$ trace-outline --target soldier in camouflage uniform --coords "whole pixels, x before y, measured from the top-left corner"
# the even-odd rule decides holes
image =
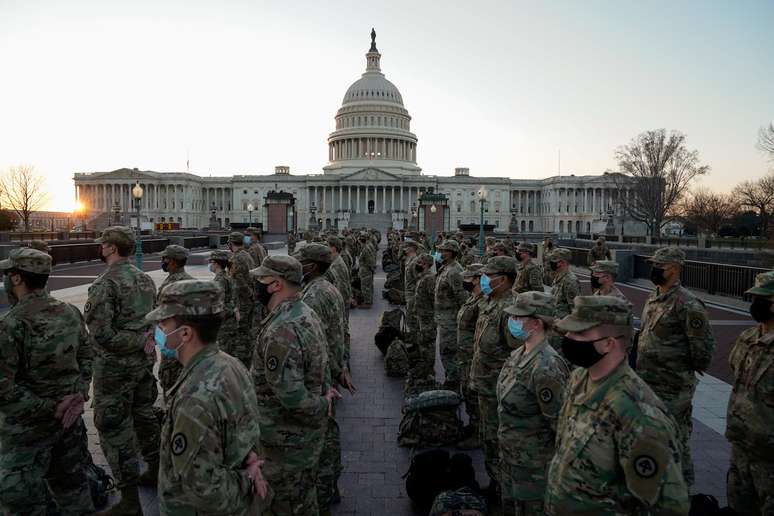
[[[494,254],[494,247],[496,243],[496,239],[490,236],[485,238],[484,255],[480,260],[482,264],[486,264],[486,263]]]
[[[504,516],[542,515],[547,466],[553,456],[557,420],[569,374],[569,366],[549,343],[545,330],[553,323],[553,308],[551,295],[541,292],[526,292],[518,295],[514,304],[504,310],[510,317],[508,324],[510,333],[518,341],[524,341],[524,345],[514,351],[506,361],[498,379],[497,390],[499,425],[498,436],[501,480],[502,512]]]
[[[553,280],[553,276],[554,274],[550,267],[550,256],[554,249],[553,241],[548,237],[544,238],[542,253],[542,263],[544,278],[544,284],[551,286]]]
[[[438,246],[443,262],[436,279],[434,302],[435,314],[440,354],[445,373],[444,388],[455,391],[460,389],[460,367],[457,354],[457,314],[469,295],[463,287],[462,267],[457,260],[459,253],[459,244],[454,240],[446,240]]]
[[[147,321],[157,324],[154,340],[161,348],[173,350],[183,369],[179,379],[169,392],[168,410],[162,431],[160,456],[161,460],[158,489],[161,515],[207,514],[249,515],[253,513],[256,492],[265,497],[266,491],[257,454],[260,439],[258,407],[250,375],[239,360],[221,351],[216,343],[224,307],[223,291],[214,281],[196,280],[183,280],[166,287],[160,294],[157,308],[147,315]]]
[[[414,260],[414,267],[418,275],[414,297],[413,316],[416,327],[416,334],[412,342],[407,342],[407,353],[410,360],[411,366],[407,380],[407,391],[412,392],[424,385],[430,383],[434,384],[434,376],[436,329],[436,325],[433,308],[435,285],[435,277],[432,271],[433,258],[425,252]]]
[[[520,293],[532,291],[539,292],[544,292],[543,279],[543,273],[539,265],[531,260],[531,249],[529,245],[525,244],[520,244],[517,249],[516,257],[519,262],[517,266],[517,277],[513,287],[515,295]]]
[[[291,255],[295,252],[295,248],[297,243],[297,238],[295,233],[291,231],[292,232],[288,232],[287,240],[288,254]]]
[[[570,262],[572,258],[571,250],[564,248],[557,248],[551,253],[549,261],[549,266],[553,274],[552,294],[556,319],[563,318],[571,312],[574,298],[580,294],[580,284],[578,279],[574,273],[570,270]]]
[[[464,268],[476,262],[476,257],[471,251],[467,243],[461,241],[460,246],[460,257],[459,262]]]
[[[233,279],[229,272],[232,255],[231,251],[218,249],[211,252],[209,258],[208,269],[215,274],[213,280],[223,291],[224,308],[222,312],[222,321],[217,339],[219,349],[231,355],[236,356],[233,346],[239,340],[238,325],[236,318],[236,291]],[[246,368],[250,367],[251,361],[242,362]],[[249,357],[241,357],[245,359]]]
[[[690,437],[692,430],[692,402],[697,383],[696,373],[702,374],[710,365],[715,347],[715,340],[703,302],[688,290],[680,285],[680,274],[685,258],[684,251],[674,247],[666,247],[658,250],[650,260],[652,264],[651,280],[656,284],[656,289],[647,299],[642,314],[641,330],[638,343],[637,373],[653,390],[665,404],[677,422],[683,453],[681,460],[684,477],[689,488],[694,483],[693,465],[690,453]]]
[[[257,306],[253,281],[250,277],[249,271],[257,266],[249,253],[244,247],[244,235],[240,232],[231,232],[229,236],[229,247],[233,254],[231,260],[230,274],[233,279],[236,295],[236,316],[238,328],[237,338],[230,347],[233,356],[238,358],[244,363],[252,363],[253,350],[255,343],[254,339],[260,319],[261,308]]]
[[[324,332],[330,377],[327,381],[326,388],[334,383],[345,384],[346,380],[343,375],[345,367],[344,357],[345,317],[344,302],[338,290],[324,276],[333,260],[330,249],[326,244],[312,243],[300,248],[294,256],[302,265],[304,285],[301,294],[301,300],[318,315]],[[334,415],[328,418],[325,442],[320,460],[317,478],[317,488],[318,508],[323,513],[329,510],[332,503],[338,498],[338,479],[342,471],[340,430]]]
[[[340,252],[344,250],[344,244],[340,237],[334,235],[328,238],[328,244],[333,260],[324,277],[335,286],[341,295],[344,303],[344,322],[343,326],[344,336],[343,372],[344,385],[352,392],[353,387],[350,370],[351,344],[351,337],[349,323],[350,312],[352,297],[351,277],[349,268]]]
[[[414,306],[415,300],[416,285],[418,278],[418,273],[415,266],[417,257],[418,246],[417,242],[408,240],[403,243],[404,257],[404,279],[403,283],[404,289],[404,297],[406,304],[406,328],[408,335],[406,340],[412,340],[417,331]]]
[[[88,399],[92,373],[92,351],[88,333],[80,312],[73,306],[50,297],[45,288],[51,269],[51,256],[34,249],[15,249],[9,252],[9,258],[0,262],[6,292],[14,294],[17,301],[0,320],[0,514],[51,514],[58,509],[57,514],[70,515],[90,514],[94,511],[86,477],[86,430],[82,417],[84,402]]]
[[[680,460],[681,452],[678,431],[664,404],[628,365],[627,352],[630,342],[632,318],[629,304],[613,296],[580,296],[575,299],[572,314],[557,322],[558,331],[567,332],[563,342],[564,356],[578,367],[573,372],[567,385],[557,428],[556,451],[550,465],[545,500],[545,512],[550,515],[613,515],[630,514],[687,515],[689,508],[688,489],[682,476]]]
[[[157,299],[166,286],[178,281],[195,279],[185,271],[185,267],[189,254],[188,249],[178,245],[169,245],[160,254],[162,271],[169,273],[159,288]],[[160,383],[166,400],[167,393],[175,383],[182,369],[182,365],[176,360],[168,358],[162,355],[158,373]]]
[[[730,469],[727,478],[727,492],[730,506],[740,514],[761,515],[774,514],[774,441],[771,436],[774,425],[774,326],[774,311],[772,307],[774,299],[774,271],[756,275],[755,285],[745,293],[752,294],[751,315],[758,324],[746,330],[738,337],[729,357],[729,362],[734,375],[733,389],[728,403],[726,437],[732,445]]]
[[[590,267],[591,272],[590,281],[593,295],[601,295],[618,297],[628,301],[624,294],[615,286],[615,281],[618,271],[618,263],[614,261],[604,260],[598,260]]]
[[[498,465],[498,422],[496,388],[498,376],[506,359],[520,343],[514,341],[507,327],[509,315],[503,310],[513,303],[512,287],[515,280],[516,260],[510,256],[491,257],[481,270],[482,274],[480,284],[486,300],[480,306],[474,337],[474,352],[470,374],[471,386],[477,394],[481,420],[481,438],[484,451],[485,466],[491,480],[489,487],[490,496],[497,497],[499,472]]]
[[[375,246],[369,240],[369,236],[365,234],[360,234],[359,241],[362,248],[358,258],[358,272],[361,284],[361,290],[363,298],[363,304],[359,307],[366,309],[371,307],[373,302],[373,278],[376,265],[376,255]]]
[[[107,268],[89,287],[84,313],[95,351],[93,388],[95,424],[99,432],[100,444],[121,492],[121,502],[106,514],[136,514],[141,512],[137,484],[156,485],[158,471],[159,422],[152,408],[158,394],[157,383],[152,371],[155,358],[153,345],[147,346],[150,326],[144,317],[153,309],[156,293],[153,280],[129,262],[128,257],[135,251],[135,234],[131,228],[122,226],[107,227],[96,241],[101,245],[100,256],[107,264]],[[138,444],[148,468],[143,477],[139,477]]]
[[[596,242],[596,245],[592,247],[589,251],[588,256],[588,265],[593,266],[597,261],[606,260],[612,260],[612,256],[610,250],[605,243],[605,239],[603,237],[599,237]]]
[[[261,266],[251,271],[259,301],[268,308],[269,314],[263,322],[254,353],[252,371],[259,408],[258,420],[261,431],[259,456],[266,460],[263,470],[266,479],[274,492],[274,497],[264,515],[303,516],[318,513],[316,479],[329,416],[333,415],[333,400],[340,396],[334,388],[324,389],[329,372],[326,348],[326,338],[319,318],[312,309],[300,300],[299,293],[302,276],[302,266],[295,258],[281,255],[273,255],[266,258]]]
[[[249,239],[249,244],[247,248],[249,254],[257,266],[261,264],[263,260],[268,254],[267,250],[261,243],[262,234],[260,229],[256,227],[249,227],[244,230]]]
[[[480,411],[478,405],[478,396],[471,386],[470,369],[474,351],[474,335],[480,307],[484,299],[480,287],[481,270],[484,265],[476,263],[469,266],[463,271],[463,288],[470,294],[457,313],[457,351],[461,374],[461,387],[460,391],[465,402],[465,409],[469,419],[469,423],[464,430],[465,439],[457,446],[462,449],[475,449],[480,447]]]

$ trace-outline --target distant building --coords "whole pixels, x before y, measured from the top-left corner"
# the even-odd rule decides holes
[[[30,213],[29,226],[29,231],[69,231],[77,221],[73,214],[69,212],[36,211]],[[23,222],[19,219],[17,222],[18,229],[24,229]]]

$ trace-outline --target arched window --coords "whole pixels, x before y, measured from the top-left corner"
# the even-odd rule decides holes
[[[564,221],[559,220],[559,232],[562,233],[564,232]]]
[[[586,227],[586,232],[589,233],[591,232],[591,226],[590,222],[587,222]]]
[[[529,221],[529,232],[533,232],[534,230],[534,225],[533,221]]]
[[[525,221],[522,220],[520,224],[521,231],[524,232],[526,228]]]

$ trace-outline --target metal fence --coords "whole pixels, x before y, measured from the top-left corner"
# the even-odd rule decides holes
[[[76,244],[70,244],[54,245],[50,246],[50,253],[54,263],[71,263],[75,262],[95,260],[99,259],[100,244],[94,243],[80,243]]]
[[[204,247],[209,247],[209,236],[199,236],[195,237],[183,237],[183,247],[190,249]]]

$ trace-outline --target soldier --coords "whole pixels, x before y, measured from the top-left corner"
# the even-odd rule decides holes
[[[316,480],[328,419],[332,415],[333,399],[341,397],[335,389],[324,390],[328,367],[325,345],[326,339],[319,317],[298,297],[302,279],[302,266],[295,258],[281,255],[273,255],[266,258],[261,266],[251,271],[260,303],[268,308],[269,314],[263,322],[254,353],[252,371],[259,408],[258,421],[261,429],[260,448],[258,455],[266,459],[263,474],[275,493],[270,505],[263,515],[301,515],[318,514]]]
[[[250,277],[250,271],[257,265],[244,247],[244,235],[240,232],[231,232],[229,236],[228,245],[232,252],[230,273],[234,283],[236,303],[236,317],[238,329],[238,335],[236,340],[230,347],[239,360],[252,362],[253,349],[255,345],[254,337],[263,311],[256,303],[254,283]]]
[[[160,294],[157,308],[145,316],[148,321],[157,324],[153,340],[163,350],[170,350],[184,367],[179,379],[168,394],[169,400],[161,438],[161,461],[158,490],[161,514],[213,513],[240,515],[251,514],[255,494],[265,498],[267,487],[261,473],[261,464],[256,453],[260,439],[258,407],[250,375],[239,360],[221,351],[216,343],[224,309],[223,291],[214,281],[196,280],[183,280],[166,287]]]
[[[689,509],[688,489],[682,476],[680,462],[680,444],[675,425],[664,404],[629,366],[626,357],[631,335],[632,316],[629,306],[624,300],[610,296],[580,296],[575,299],[572,314],[557,322],[558,331],[566,332],[562,346],[566,358],[576,366],[567,385],[557,428],[556,451],[550,465],[545,500],[546,514],[560,516],[569,514],[588,515],[649,514],[670,515],[686,515]]]
[[[457,313],[457,360],[460,366],[461,387],[460,391],[465,402],[465,407],[469,420],[464,430],[464,440],[456,446],[462,449],[475,449],[481,447],[479,438],[480,426],[480,414],[477,395],[471,386],[470,375],[470,368],[474,351],[473,346],[475,329],[480,307],[483,301],[483,296],[480,286],[481,269],[484,265],[475,263],[469,266],[463,271],[463,288],[470,294]]]
[[[45,289],[51,270],[52,257],[36,249],[15,249],[9,252],[9,258],[0,262],[6,292],[14,294],[15,303],[0,321],[0,469],[0,512],[4,514],[90,514],[94,511],[85,470],[87,462],[86,430],[82,417],[84,402],[89,399],[89,390],[92,376],[92,351],[87,330],[80,312],[73,306],[50,297]]]
[[[552,294],[555,312],[555,317],[558,319],[566,316],[571,312],[574,298],[580,294],[580,284],[578,279],[575,274],[571,271],[570,262],[572,258],[572,254],[570,250],[565,248],[557,248],[551,254],[549,261],[549,266],[553,275]]]
[[[588,256],[588,265],[593,266],[597,261],[604,260],[612,260],[612,256],[610,250],[605,243],[605,239],[603,237],[599,237],[596,242],[596,245],[592,247],[589,251]]]
[[[415,322],[416,332],[414,340],[406,345],[412,367],[407,381],[408,392],[412,392],[429,383],[434,384],[434,377],[436,326],[433,308],[435,287],[435,277],[432,272],[433,259],[429,254],[425,253],[416,258],[414,265],[417,275],[413,309],[413,318]]]
[[[215,250],[210,253],[208,268],[215,275],[213,281],[222,289],[224,308],[222,314],[222,321],[217,339],[219,349],[241,360],[245,367],[249,368],[251,364],[251,356],[238,356],[234,345],[239,341],[238,324],[236,318],[236,292],[233,279],[229,273],[232,254],[229,250]]]
[[[464,268],[476,262],[476,257],[470,251],[468,244],[463,241],[460,244],[460,257],[459,262]]]
[[[295,252],[295,248],[297,243],[297,239],[296,235],[293,231],[289,231],[291,232],[288,232],[287,240],[288,254],[291,255]]]
[[[344,385],[351,385],[350,361],[351,351],[351,338],[349,324],[350,309],[352,300],[352,292],[350,270],[339,251],[344,251],[342,239],[337,236],[330,236],[327,241],[333,261],[325,274],[325,278],[332,283],[338,290],[342,297],[344,304],[344,319],[343,328],[344,334],[343,377],[345,381]]]
[[[598,260],[591,267],[591,271],[590,282],[593,295],[615,296],[628,301],[624,294],[615,286],[615,281],[619,267],[617,262],[608,260]]]
[[[508,314],[503,310],[513,302],[512,288],[516,274],[515,270],[516,260],[511,257],[491,257],[481,270],[480,287],[487,301],[480,306],[474,337],[474,353],[471,365],[471,386],[477,394],[481,420],[481,436],[484,453],[485,466],[491,480],[488,489],[488,495],[494,499],[499,499],[498,490],[498,423],[496,385],[498,376],[506,359],[518,344],[511,342],[513,338],[507,328]]]
[[[185,271],[185,267],[189,254],[188,249],[178,245],[168,245],[160,255],[162,261],[161,265],[162,271],[169,273],[162,283],[158,291],[157,300],[164,288],[168,285],[178,281],[195,279]],[[180,362],[162,354],[161,361],[158,372],[159,380],[166,400],[168,392],[175,383],[182,369]]]
[[[373,301],[373,280],[376,264],[376,255],[375,248],[369,242],[369,236],[364,233],[360,233],[359,240],[361,246],[361,250],[358,259],[358,271],[361,284],[361,290],[364,302],[359,308],[367,309],[371,308]]]
[[[715,347],[715,340],[703,302],[680,284],[680,274],[685,258],[684,251],[674,247],[658,249],[650,260],[652,264],[651,281],[657,286],[647,299],[642,313],[641,331],[638,342],[637,373],[653,390],[665,404],[677,423],[683,454],[681,460],[685,480],[690,489],[694,480],[692,459],[690,453],[690,437],[692,430],[692,402],[697,382],[696,373],[703,374],[711,362]]]
[[[262,234],[260,229],[256,227],[248,227],[245,231],[246,235],[249,239],[249,243],[246,242],[248,252],[257,266],[261,264],[263,260],[268,254],[266,248],[261,244]]]
[[[507,237],[503,238],[502,243],[506,250],[506,255],[509,256],[514,256],[514,254],[515,248],[513,240],[509,237],[511,236],[505,236]]]
[[[406,304],[406,330],[409,335],[408,340],[412,340],[417,332],[414,306],[415,300],[416,285],[418,278],[418,273],[415,265],[417,257],[418,245],[415,241],[408,240],[403,243],[404,259],[404,279],[403,283],[404,289],[404,297]]]
[[[505,363],[498,379],[497,390],[499,424],[498,437],[501,479],[502,509],[504,516],[543,514],[543,502],[546,484],[546,467],[553,455],[556,435],[556,423],[569,373],[568,365],[549,343],[546,331],[553,323],[553,308],[551,295],[541,292],[526,292],[518,295],[514,304],[504,309],[509,316],[508,330],[516,342],[524,342],[523,346],[515,350]]]
[[[457,313],[469,295],[463,287],[462,266],[456,261],[459,254],[459,244],[454,240],[448,240],[437,246],[442,258],[442,265],[437,275],[435,286],[434,306],[440,354],[445,373],[444,389],[458,391],[460,387],[460,366],[457,360]]]
[[[506,245],[502,242],[495,242],[491,249],[492,249],[492,256],[508,256],[508,249]]]
[[[484,249],[485,253],[483,257],[481,257],[481,263],[485,265],[488,259],[494,256],[494,247],[496,243],[496,239],[490,236],[485,238],[485,245]]]
[[[550,256],[554,249],[554,244],[550,237],[544,237],[542,259],[543,264],[544,284],[551,286],[553,280],[553,272],[550,268]]]
[[[519,262],[517,266],[517,276],[514,285],[514,294],[532,291],[540,292],[544,292],[543,281],[543,273],[538,264],[532,261],[530,254],[531,250],[530,246],[526,244],[520,244],[517,249],[516,257]]]
[[[157,383],[152,371],[155,358],[155,352],[145,316],[153,308],[156,292],[153,280],[129,262],[128,258],[135,249],[135,233],[130,227],[114,226],[105,229],[101,237],[95,240],[100,246],[100,257],[108,266],[89,288],[84,313],[95,351],[93,388],[95,425],[99,433],[100,443],[121,493],[121,503],[103,514],[136,514],[141,511],[137,484],[155,486],[158,478],[159,423],[152,407],[158,395]],[[141,478],[139,474],[138,444],[148,468]]]
[[[727,490],[730,506],[740,514],[774,514],[774,442],[771,438],[774,418],[774,406],[771,395],[774,391],[774,310],[774,271],[756,275],[755,286],[745,292],[752,295],[751,315],[758,324],[744,331],[738,338],[730,354],[729,362],[734,375],[733,389],[728,404],[726,437],[732,445],[730,469],[727,478]]]

